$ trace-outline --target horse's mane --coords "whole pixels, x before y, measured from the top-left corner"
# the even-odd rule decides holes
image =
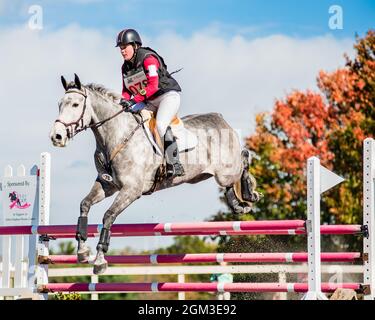
[[[84,86],[86,88],[94,92],[95,93],[97,93],[104,97],[105,97],[112,101],[116,103],[118,103],[121,97],[121,96],[119,93],[112,91],[109,89],[100,84],[90,83]]]

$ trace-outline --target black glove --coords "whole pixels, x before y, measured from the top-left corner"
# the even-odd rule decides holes
[[[131,107],[136,104],[134,100],[128,100],[121,98],[120,102],[119,103],[123,108],[126,112],[132,112],[132,108]]]

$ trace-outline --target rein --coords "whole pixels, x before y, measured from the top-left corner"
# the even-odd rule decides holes
[[[84,104],[82,112],[78,120],[68,123],[65,122],[58,119],[54,122],[63,124],[66,128],[68,138],[71,139],[76,135],[81,132],[87,130],[87,129],[98,128],[107,122],[121,114],[125,109],[120,110],[110,117],[106,119],[100,121],[89,125],[83,125],[83,119],[86,109],[87,96],[86,91],[74,90],[69,89],[66,93],[76,93],[81,94],[84,98]],[[119,143],[112,152],[110,158],[109,162],[111,162],[116,156],[126,145],[130,140],[138,129],[143,125],[145,121],[141,121],[135,116],[134,116],[138,124],[130,133],[130,134]],[[81,126],[81,128],[78,127]]]
[[[83,120],[84,114],[86,110],[86,104],[87,96],[86,91],[84,92],[77,90],[69,90],[65,92],[68,93],[77,93],[83,95],[85,99],[84,100],[84,105],[83,110],[80,116],[77,121],[66,123],[58,119],[54,122],[57,123],[57,122],[62,124],[66,127],[67,133],[68,138],[71,139],[76,135],[81,132],[87,130],[87,129],[98,128],[108,121],[114,118],[120,114],[125,111],[123,109],[119,111],[112,116],[108,118],[93,124],[83,126]],[[78,128],[80,125],[81,122],[81,128]],[[74,124],[76,126],[73,128]]]

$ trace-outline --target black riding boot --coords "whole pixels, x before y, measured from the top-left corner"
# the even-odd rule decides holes
[[[168,178],[169,178],[177,176],[182,176],[185,174],[184,169],[182,165],[179,160],[179,153],[177,143],[170,126],[169,125],[164,136],[164,153],[166,160],[166,173]]]

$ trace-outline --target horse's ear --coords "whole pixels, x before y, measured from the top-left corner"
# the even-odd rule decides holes
[[[74,79],[75,85],[77,86],[78,90],[81,90],[81,86],[82,88],[80,80],[77,74],[74,74],[75,78]]]
[[[63,86],[65,90],[66,92],[67,90],[67,83],[64,77],[65,76],[61,76],[61,81]]]

